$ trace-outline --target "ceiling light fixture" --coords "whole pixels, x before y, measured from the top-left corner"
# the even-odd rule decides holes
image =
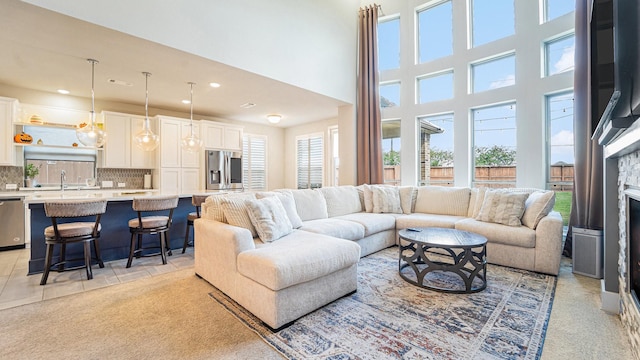
[[[210,87],[215,88],[219,88],[221,85],[220,84],[215,82],[211,82],[210,84],[209,82]]]
[[[277,114],[270,114],[272,115],[267,115],[267,119],[270,123],[275,124],[279,123],[282,117],[281,115]]]
[[[80,127],[76,131],[76,135],[78,139],[83,145],[93,147],[101,147],[106,143],[107,137],[107,133],[101,128],[96,125],[95,120],[95,107],[94,84],[94,72],[95,64],[99,62],[94,59],[87,59],[87,61],[91,63],[92,68],[91,87],[91,104],[92,108],[90,114],[90,124]]]
[[[143,125],[143,129],[134,136],[134,140],[138,148],[139,148],[145,151],[152,151],[156,149],[159,143],[160,139],[159,135],[153,133],[150,127],[150,122],[148,114],[148,79],[152,74],[148,72],[141,72],[145,77],[145,117]]]
[[[197,152],[201,150],[202,144],[202,140],[198,136],[194,134],[193,127],[193,86],[195,83],[189,81],[190,89],[190,134],[182,139],[182,147],[184,151],[191,152]]]

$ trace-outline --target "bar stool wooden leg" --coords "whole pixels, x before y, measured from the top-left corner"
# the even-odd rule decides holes
[[[53,252],[53,245],[51,244],[47,244],[46,247],[45,263],[43,273],[41,280],[40,285],[45,285],[48,279],[48,277],[50,270]]]
[[[91,264],[91,245],[89,241],[84,241],[84,250],[85,266],[87,275],[87,279],[90,280],[93,278]]]
[[[162,232],[158,234],[160,238],[161,256],[163,264],[165,264],[167,263],[166,244],[165,236],[165,232]]]
[[[98,239],[94,239],[93,241],[93,245],[96,256],[97,261],[100,268],[104,268],[104,264],[102,259],[101,257],[99,243]]]
[[[182,253],[184,254],[188,245],[188,243],[190,232],[190,228],[192,224],[189,220],[187,223],[185,236],[183,246]]]
[[[136,234],[132,234],[131,236],[130,247],[130,251],[126,268],[130,268],[131,266],[134,255],[135,250],[136,238]]]
[[[64,269],[65,264],[66,260],[66,242],[62,241],[61,246],[61,248],[59,256],[58,269],[59,271],[63,271]]]

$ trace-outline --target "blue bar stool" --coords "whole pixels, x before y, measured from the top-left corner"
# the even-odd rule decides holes
[[[133,198],[132,209],[137,212],[137,217],[129,220],[128,224],[131,235],[130,251],[126,268],[131,267],[133,257],[150,256],[161,255],[163,265],[167,263],[166,256],[171,254],[168,235],[172,221],[173,212],[178,204],[179,196],[154,196],[148,197]],[[143,234],[158,235],[160,242],[159,246],[142,247],[142,238]],[[158,253],[143,253],[143,250],[160,248]],[[142,216],[146,213],[163,213],[162,215]]]
[[[95,258],[100,268],[104,268],[104,264],[101,258],[98,241],[101,228],[100,221],[101,215],[106,212],[107,200],[78,200],[73,201],[50,201],[44,203],[45,214],[51,218],[52,225],[44,229],[46,248],[44,271],[39,285],[45,285],[52,267],[57,269],[53,271],[61,271],[72,270],[84,267],[89,281],[93,278],[91,265],[92,261],[91,248],[92,243],[95,254]],[[66,263],[80,259],[66,260],[66,244],[84,242],[84,266],[66,267]],[[91,222],[84,221],[76,222],[61,220],[82,217],[95,215],[95,220]],[[52,265],[53,250],[55,245],[60,245],[59,261]]]

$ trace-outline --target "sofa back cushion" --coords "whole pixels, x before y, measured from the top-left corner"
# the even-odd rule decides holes
[[[253,199],[240,197],[227,197],[222,199],[221,204],[227,224],[248,229],[251,233],[253,238],[257,236],[256,228],[254,226],[249,216],[246,204],[244,203],[247,201],[255,200],[255,195]]]
[[[267,243],[278,239],[292,232],[293,228],[291,223],[287,215],[284,207],[278,196],[269,196],[264,198],[253,200],[247,200],[245,203],[249,217],[261,241]]]
[[[371,187],[373,198],[373,213],[397,213],[402,214],[402,209],[400,199],[399,191],[398,187],[392,186],[375,186]]]
[[[297,213],[302,221],[321,219],[328,218],[327,207],[326,201],[323,195],[319,191],[308,189],[297,189],[291,191],[295,201]]]
[[[324,196],[326,203],[328,217],[340,216],[363,211],[358,192],[355,186],[345,186],[327,187],[316,189]]]
[[[539,221],[548,214],[553,208],[555,204],[555,192],[551,191],[537,191],[530,194],[525,203],[525,210],[522,219],[522,224],[530,228],[535,230]]]
[[[264,192],[256,192],[256,198],[260,199],[268,197],[276,196],[280,201],[293,228],[296,229],[302,226],[302,221],[299,216],[297,212],[295,201],[292,194],[290,190],[282,189],[283,190]]]
[[[500,190],[488,190],[485,194],[482,206],[476,220],[495,223],[512,226],[522,226],[521,219],[525,209],[525,201],[530,196],[526,193],[519,193]]]
[[[418,187],[415,208],[415,212],[422,213],[447,215],[462,216],[467,216],[470,196],[470,188],[453,187],[431,186]]]
[[[417,197],[417,186],[400,186],[399,191],[401,206],[404,214],[410,214],[415,212],[415,205]]]

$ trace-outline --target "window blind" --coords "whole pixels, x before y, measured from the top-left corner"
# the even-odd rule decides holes
[[[297,177],[297,189],[316,188],[320,188],[323,184],[323,171],[324,155],[323,136],[320,134],[303,136],[297,138],[296,155]]]
[[[246,190],[257,191],[267,191],[266,170],[266,136],[261,135],[245,134],[243,137],[243,172],[244,186]]]

